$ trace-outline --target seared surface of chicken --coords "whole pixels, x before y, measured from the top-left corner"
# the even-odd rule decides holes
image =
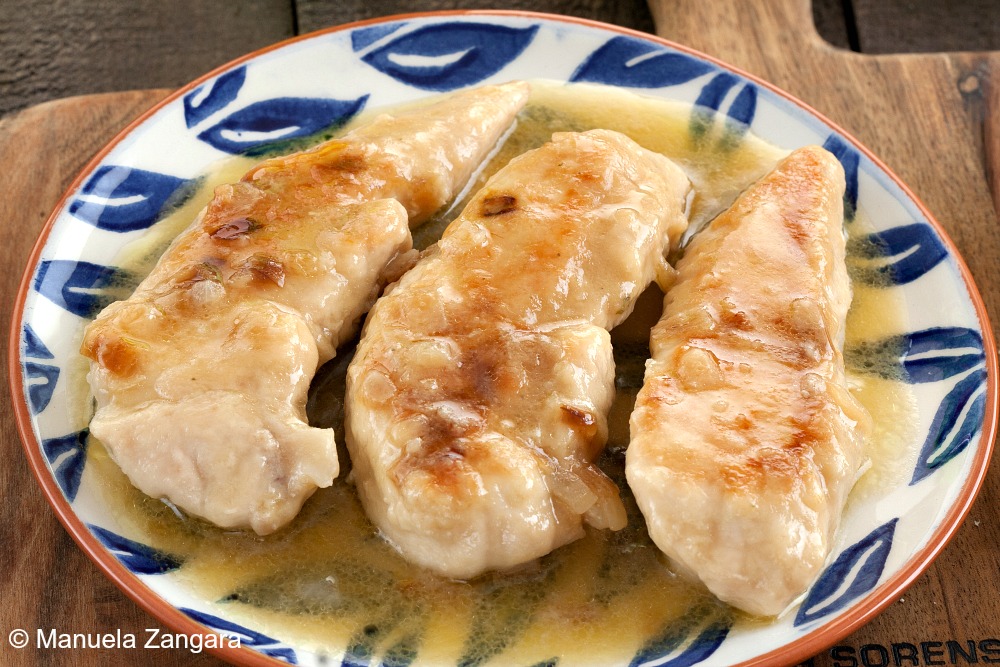
[[[107,307],[87,329],[81,351],[93,361],[88,377],[98,405],[90,428],[137,488],[223,527],[249,527],[264,535],[289,522],[317,487],[328,486],[340,471],[332,430],[312,428],[306,422],[305,395],[318,365],[333,357],[337,346],[356,331],[358,323],[392,275],[393,260],[411,250],[409,225],[422,221],[452,198],[493,148],[527,98],[527,85],[516,83],[462,92],[423,108],[376,118],[369,124],[308,151],[263,161],[237,183],[221,186],[194,224],[179,236],[130,298]]]
[[[777,615],[806,590],[825,563],[845,501],[864,461],[864,443],[871,419],[847,389],[841,348],[851,291],[844,259],[845,242],[842,230],[843,169],[833,156],[817,146],[796,150],[693,239],[678,264],[678,279],[665,298],[664,315],[651,334],[651,356],[633,414],[626,468],[628,482],[646,519],[651,537],[681,570],[702,580],[720,599],[756,615]]]
[[[608,331],[630,313],[636,299],[663,266],[665,253],[686,227],[687,178],[672,162],[613,131],[555,134],[551,143],[516,158],[492,177],[429,253],[379,300],[371,312],[348,376],[346,405],[347,437],[357,488],[370,518],[406,558],[445,576],[468,579],[490,569],[509,568],[545,554],[583,534],[583,524],[620,530],[626,522],[616,486],[592,463],[607,439],[606,415],[614,396],[614,367]]]

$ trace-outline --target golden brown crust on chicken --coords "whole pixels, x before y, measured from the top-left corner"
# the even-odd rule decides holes
[[[645,382],[633,411],[626,469],[628,481],[645,516],[651,537],[681,570],[698,577],[721,599],[754,614],[777,615],[805,590],[824,564],[847,496],[864,461],[864,441],[871,419],[847,389],[841,348],[851,292],[844,259],[842,223],[843,169],[833,156],[819,147],[806,147],[794,152],[693,239],[678,265],[678,279],[665,298],[663,318],[653,329]]]
[[[655,276],[665,253],[686,227],[684,208],[689,182],[677,166],[615,132],[555,134],[551,143],[515,159],[491,179],[447,230],[439,244],[380,299],[369,316],[358,351],[348,371],[347,438],[359,493],[372,520],[405,557],[446,576],[465,578],[526,562],[582,535],[583,524],[616,529],[624,526],[624,510],[615,487],[592,462],[606,443],[606,416],[614,394],[614,371],[608,330],[630,314],[636,298]]]
[[[393,273],[392,261],[412,247],[408,226],[425,219],[453,197],[494,146],[528,96],[525,84],[514,83],[459,93],[429,106],[392,116],[384,115],[336,140],[301,153],[264,161],[237,183],[220,186],[202,214],[172,245],[130,299],[110,305],[86,330],[81,352],[93,361],[89,378],[98,403],[91,429],[138,488],[226,528],[248,526],[260,533],[272,532],[291,519],[315,488],[329,485],[339,471],[332,430],[312,428],[306,423],[305,402],[309,383],[318,365],[333,357],[337,346],[355,331],[359,321]]]

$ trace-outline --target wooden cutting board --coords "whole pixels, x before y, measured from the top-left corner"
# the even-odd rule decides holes
[[[1000,196],[1000,53],[869,56],[837,50],[823,43],[813,29],[808,0],[770,0],[752,3],[736,0],[650,0],[660,35],[725,60],[790,91],[848,130],[881,157],[929,207],[954,240],[971,268],[994,322],[1000,315],[1000,238],[996,202]],[[4,497],[0,509],[0,665],[217,665],[215,658],[182,650],[14,650],[6,637],[15,628],[94,634],[120,631],[146,637],[146,629],[163,627],[123,594],[79,550],[58,523],[28,469],[17,435],[8,393],[0,395],[0,482]],[[1000,656],[1000,469],[993,469],[964,526],[934,564],[888,611],[811,662],[817,667],[966,664],[959,656],[952,662],[947,649],[948,641],[977,645],[980,664]],[[0,201],[0,258],[8,268],[0,277],[2,324],[8,330],[16,287],[33,242],[58,198],[87,160],[130,120],[169,92],[153,90],[72,98],[35,107],[0,122],[0,155],[4,184]],[[983,642],[995,652],[983,654]]]

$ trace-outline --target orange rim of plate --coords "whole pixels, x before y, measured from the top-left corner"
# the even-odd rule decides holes
[[[986,401],[980,445],[971,464],[970,472],[951,507],[925,546],[912,554],[901,569],[877,586],[847,612],[779,648],[737,664],[735,667],[756,667],[773,664],[780,659],[783,664],[795,664],[816,655],[874,618],[915,582],[950,541],[973,505],[986,475],[998,428],[997,349],[985,306],[968,267],[947,232],[905,183],[885,164],[853,136],[814,108],[767,81],[704,53],[651,34],[588,19],[537,12],[510,10],[456,10],[399,14],[345,24],[296,36],[250,53],[222,65],[168,95],[126,126],[88,162],[63,194],[42,229],[31,252],[17,292],[8,343],[9,381],[17,426],[29,464],[57,518],[88,557],[133,601],[173,630],[190,635],[214,632],[190,618],[150,589],[95,538],[69,504],[52,475],[33,430],[25,398],[20,355],[20,333],[25,303],[38,260],[54,224],[68,200],[113,148],[158,111],[210,79],[235,66],[294,43],[324,35],[388,22],[439,17],[492,16],[522,18],[578,25],[629,36],[666,46],[729,70],[797,106],[838,133],[876,165],[913,202],[944,243],[958,268],[981,327],[987,374]],[[272,666],[286,663],[246,647],[234,648],[222,646],[205,650],[225,660],[248,666]]]

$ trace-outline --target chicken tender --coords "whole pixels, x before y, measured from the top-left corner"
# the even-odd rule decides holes
[[[347,377],[346,434],[357,489],[370,518],[405,558],[445,576],[463,579],[527,562],[583,535],[583,524],[616,530],[625,526],[625,513],[616,486],[592,463],[607,441],[607,414],[614,396],[614,366],[608,330],[628,316],[641,292],[665,265],[664,255],[686,229],[687,178],[675,164],[614,131],[596,130],[583,133],[557,133],[549,144],[516,158],[493,176],[446,231],[439,244],[379,300],[371,312]]]
[[[681,571],[699,579],[720,599],[755,615],[778,615],[809,587],[826,561],[845,501],[865,462],[864,441],[871,428],[870,416],[848,391],[842,354],[845,320],[851,299],[842,226],[843,168],[831,154],[816,146],[795,151],[693,239],[678,264],[678,280],[665,297],[664,315],[651,333],[651,356],[631,420],[631,439],[626,458],[626,476],[656,544]]]
[[[88,377],[98,405],[90,429],[134,484],[149,496],[166,498],[185,511],[224,527],[247,527],[266,535],[290,521],[317,487],[329,486],[340,470],[332,430],[309,427],[305,413],[307,390],[318,366],[334,356],[337,346],[350,336],[387,281],[395,277],[394,260],[411,250],[410,226],[426,219],[455,195],[496,144],[527,99],[527,85],[514,83],[463,92],[422,108],[375,118],[371,123],[308,151],[263,161],[235,184],[219,186],[207,208],[176,240],[130,298],[107,307],[86,330],[81,352],[92,361]]]

